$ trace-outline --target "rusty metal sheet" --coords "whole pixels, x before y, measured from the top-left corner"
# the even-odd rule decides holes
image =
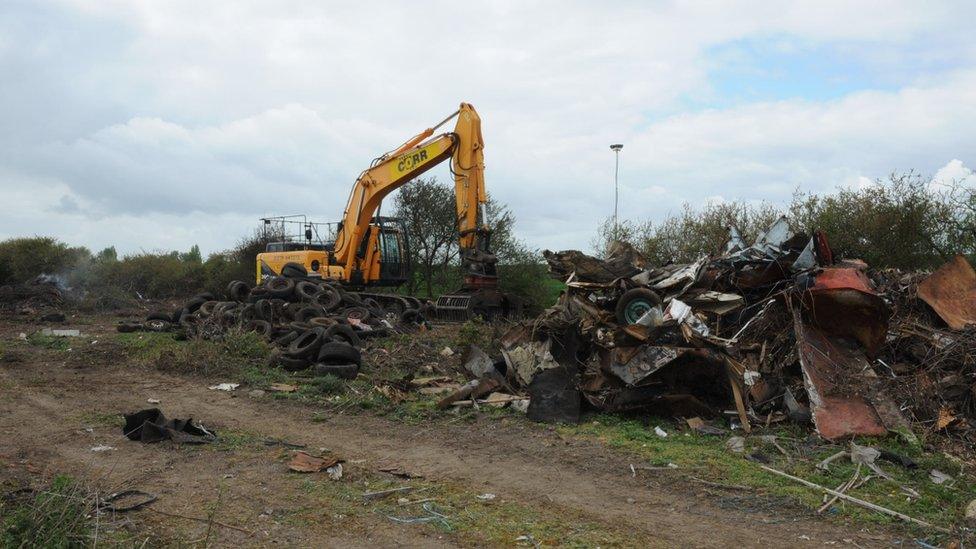
[[[960,330],[976,323],[976,273],[963,255],[957,255],[954,259],[944,265],[918,285],[918,296],[934,309],[951,329]]]
[[[869,356],[873,356],[884,342],[887,334],[889,313],[888,309],[882,298],[874,291],[869,280],[861,270],[853,268],[825,268],[816,275],[811,286],[805,294],[804,299],[812,323],[830,335],[853,337],[861,343]]]
[[[817,432],[826,439],[833,440],[856,435],[883,436],[888,432],[874,407],[862,396],[853,392],[851,388],[842,385],[841,380],[855,379],[858,375],[871,369],[864,354],[835,345],[824,332],[813,326],[805,325],[797,313],[794,320],[798,352],[805,385],[810,400],[812,416]]]

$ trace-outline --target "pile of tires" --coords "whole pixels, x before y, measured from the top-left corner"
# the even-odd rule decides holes
[[[427,321],[417,308],[404,308],[401,302],[385,308],[373,298],[344,289],[340,283],[307,277],[301,265],[289,264],[282,271],[286,276],[273,277],[252,288],[242,280],[229,283],[223,300],[210,293],[203,293],[193,297],[173,312],[154,312],[142,322],[122,322],[117,326],[120,332],[145,331],[177,331],[189,337],[219,338],[229,330],[244,330],[258,333],[274,345],[275,351],[271,357],[273,364],[291,371],[313,369],[318,374],[329,374],[352,380],[358,373],[361,362],[360,349],[364,340],[412,330]]]

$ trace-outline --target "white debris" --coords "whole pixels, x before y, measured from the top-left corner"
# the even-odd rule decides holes
[[[104,445],[100,445],[92,448],[91,447],[91,451],[96,452],[101,452],[114,450],[117,448],[110,446]]]
[[[159,399],[155,398],[148,398],[147,401],[147,403],[152,404],[160,404],[161,401]]]
[[[666,438],[668,435],[668,433],[658,426],[655,426],[654,431],[656,435],[662,438]]]
[[[209,387],[210,390],[233,391],[241,384],[237,383],[219,383],[221,384],[214,385]]]
[[[326,469],[326,472],[331,480],[338,480],[342,478],[343,474],[342,464],[339,463]]]
[[[440,355],[445,357],[449,357],[454,355],[455,354],[453,350],[449,347],[445,347],[440,351]]]
[[[477,495],[476,498],[483,501],[488,501],[496,499],[496,495],[492,493],[483,493],[485,494]]]

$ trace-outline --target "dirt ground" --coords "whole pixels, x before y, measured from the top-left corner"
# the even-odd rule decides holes
[[[419,425],[362,412],[333,413],[293,400],[208,390],[207,385],[220,381],[169,375],[132,363],[112,342],[112,317],[80,328],[99,343],[67,352],[38,350],[20,354],[19,362],[0,361],[0,480],[4,491],[39,484],[59,473],[89,480],[104,491],[131,487],[158,495],[158,501],[144,509],[112,518],[105,528],[120,530],[137,543],[148,539],[146,546],[180,544],[220,546],[485,546],[531,544],[585,545],[654,546],[694,546],[699,547],[817,545],[888,546],[903,541],[899,533],[823,519],[807,511],[755,493],[720,490],[655,471],[632,472],[633,458],[596,442],[566,439],[553,429],[518,418],[487,418],[471,422],[438,421]],[[192,417],[220,433],[232,434],[228,440],[209,446],[145,445],[122,438],[117,415],[152,406],[160,406],[169,417]],[[397,505],[395,499],[376,509],[362,502],[361,493],[389,486],[419,485],[451,493],[455,515],[489,517],[482,534],[477,527],[446,528],[435,522],[409,524],[388,517],[418,516],[419,504]],[[324,474],[302,475],[286,470],[290,449],[276,441],[305,445],[310,452],[325,452],[345,458],[343,479],[331,480]],[[0,323],[0,340],[10,348],[20,332],[37,329],[35,325]],[[419,479],[401,479],[377,471],[377,465],[393,463]],[[548,521],[552,536],[524,537],[531,521]],[[409,497],[416,500],[424,495],[423,488]],[[92,451],[103,444],[112,450]]]

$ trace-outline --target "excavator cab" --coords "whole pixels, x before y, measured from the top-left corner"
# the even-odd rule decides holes
[[[256,261],[258,283],[267,278],[281,275],[285,265],[291,263],[302,265],[309,277],[315,278],[344,280],[342,268],[336,265],[334,257],[335,239],[342,224],[309,222],[305,215],[262,218],[263,236],[268,242],[263,253],[258,254]],[[404,223],[399,218],[375,216],[369,226],[359,250],[360,262],[368,272],[354,271],[347,282],[352,286],[367,287],[397,287],[406,282],[411,274],[409,241]]]

